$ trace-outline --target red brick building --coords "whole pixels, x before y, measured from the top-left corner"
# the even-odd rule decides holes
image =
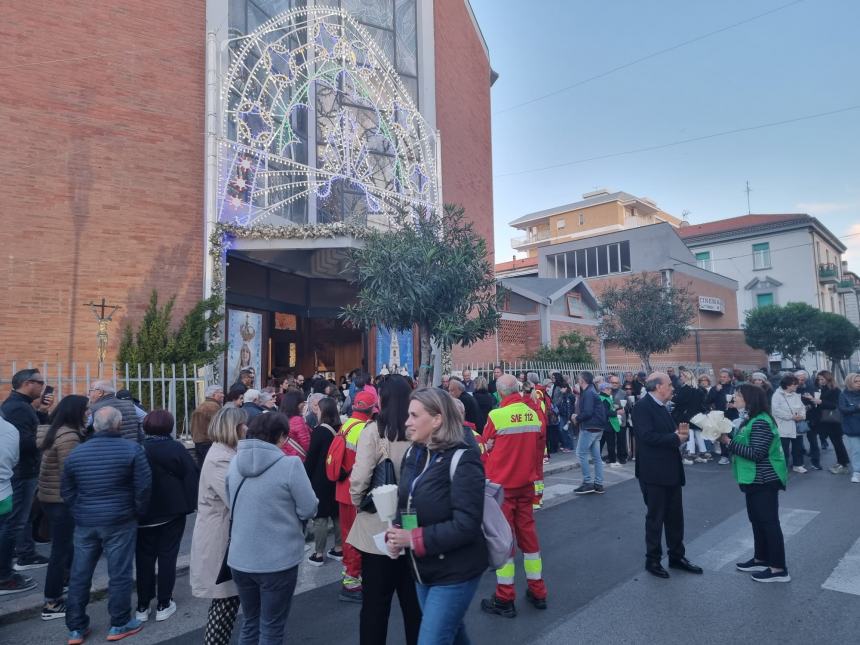
[[[10,4],[4,16],[0,108],[7,150],[0,174],[11,195],[0,208],[6,243],[6,278],[1,289],[0,333],[4,360],[93,363],[96,359],[96,319],[85,303],[103,298],[122,307],[112,320],[108,360],[114,358],[123,323],[138,323],[154,288],[164,299],[175,296],[177,320],[214,287],[224,289],[228,308],[262,321],[249,342],[259,343],[258,368],[269,374],[279,361],[307,372],[317,367],[325,353],[329,370],[343,372],[373,354],[373,337],[346,334],[333,320],[335,309],[351,297],[342,280],[335,278],[349,234],[308,240],[282,237],[287,227],[317,227],[345,221],[375,223],[393,206],[380,196],[394,192],[425,203],[460,202],[492,247],[492,177],[490,123],[491,70],[487,49],[467,0],[377,0],[360,3],[330,0],[309,13],[301,0],[270,2],[266,0],[155,0],[144,3]],[[249,73],[235,73],[237,61],[262,57],[270,67],[253,71],[285,85],[286,53],[271,48],[279,29],[293,29],[297,51],[306,43],[313,21],[325,25],[316,37],[321,47],[357,47],[352,72],[363,66],[378,78],[369,95],[358,95],[354,87],[318,85],[294,110],[276,116],[275,129],[264,120],[266,106],[246,108],[230,101],[247,90]],[[378,141],[379,115],[396,103],[402,111],[415,110],[416,131],[395,142]],[[329,142],[350,135],[344,146],[367,146],[375,163],[364,168],[339,166]],[[275,236],[223,234],[222,225],[279,231]],[[411,176],[393,177],[388,159],[400,156],[414,172]],[[219,259],[209,242],[221,235],[224,285],[217,285]],[[301,182],[289,186],[277,177],[297,176],[296,166],[307,169]],[[328,329],[329,347],[320,346],[313,329]],[[323,118],[349,113],[348,126]],[[285,8],[296,14],[288,19],[271,18]],[[263,49],[256,52],[241,49],[250,42]],[[228,323],[227,338],[241,331]],[[238,167],[251,158],[251,172]]]

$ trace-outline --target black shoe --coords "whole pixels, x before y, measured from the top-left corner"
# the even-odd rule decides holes
[[[481,609],[487,613],[497,615],[508,618],[515,618],[517,613],[513,602],[502,602],[494,595],[489,599],[482,599],[481,604]]]
[[[339,590],[338,600],[345,602],[360,604],[363,602],[363,594],[361,589],[352,590],[342,587],[340,591]]]
[[[41,619],[44,621],[48,621],[65,617],[66,613],[66,608],[65,603],[61,600],[53,603],[44,603],[41,613]]]
[[[654,576],[665,579],[669,579],[670,575],[662,566],[659,562],[650,561],[646,561],[645,569]]]
[[[547,605],[546,598],[538,598],[534,595],[530,589],[526,591],[526,598],[534,607],[538,609],[543,610],[547,609]]]
[[[695,574],[703,574],[703,570],[702,568],[691,563],[685,558],[681,558],[681,559],[669,561],[669,568],[684,570],[684,571]]]
[[[593,484],[589,483],[584,483],[574,490],[574,493],[578,495],[590,494],[595,492],[595,488]]]
[[[768,565],[765,562],[757,561],[753,558],[750,560],[736,564],[736,569],[739,571],[752,573],[754,572],[758,573],[769,569]]]
[[[16,571],[23,571],[45,567],[49,564],[49,559],[38,554],[35,554],[27,558],[18,558],[12,568]]]
[[[593,488],[593,492],[598,494],[602,494],[606,492],[602,484],[594,484]]]

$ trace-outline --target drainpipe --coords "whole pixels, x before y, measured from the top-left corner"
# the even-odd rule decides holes
[[[204,236],[204,275],[203,294],[205,299],[212,295],[213,261],[211,257],[209,239],[214,227],[217,207],[217,162],[218,150],[217,146],[218,118],[218,76],[217,72],[218,60],[217,40],[215,31],[208,31],[206,38],[206,89],[205,100],[206,122],[205,157],[205,170],[203,226]]]

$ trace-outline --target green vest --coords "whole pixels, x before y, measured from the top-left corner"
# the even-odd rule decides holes
[[[787,482],[787,467],[777,426],[769,415],[762,413],[747,421],[732,440],[740,445],[748,446],[751,433],[754,422],[758,420],[764,420],[771,429],[772,437],[768,457],[770,463],[784,486]],[[732,459],[734,476],[739,484],[753,484],[756,473],[756,462],[733,454]]]
[[[599,397],[607,408],[607,416],[610,425],[615,432],[619,432],[621,428],[620,421],[617,416],[615,408],[615,403],[613,397],[609,395],[600,394]]]

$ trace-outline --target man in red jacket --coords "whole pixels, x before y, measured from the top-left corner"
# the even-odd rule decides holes
[[[490,412],[484,429],[483,438],[487,448],[485,467],[486,476],[490,481],[503,485],[505,492],[503,511],[513,531],[517,544],[524,554],[524,566],[528,583],[526,599],[539,609],[546,609],[547,590],[542,577],[542,563],[533,512],[534,484],[541,476],[539,470],[542,466],[544,425],[542,417],[520,394],[517,379],[511,375],[502,375],[496,384],[501,400],[500,407]],[[514,579],[515,571],[513,552],[504,566],[497,570],[497,587],[493,597],[482,600],[481,607],[486,612],[512,618],[516,616]]]
[[[348,602],[362,603],[361,560],[360,552],[346,541],[357,514],[357,510],[352,501],[350,493],[350,475],[355,463],[357,446],[361,433],[371,418],[377,402],[376,396],[371,392],[365,390],[357,393],[352,405],[352,415],[341,428],[341,433],[345,438],[346,447],[341,470],[348,475],[336,483],[336,500],[338,504],[340,525],[342,537],[344,570],[342,584],[339,599]]]

